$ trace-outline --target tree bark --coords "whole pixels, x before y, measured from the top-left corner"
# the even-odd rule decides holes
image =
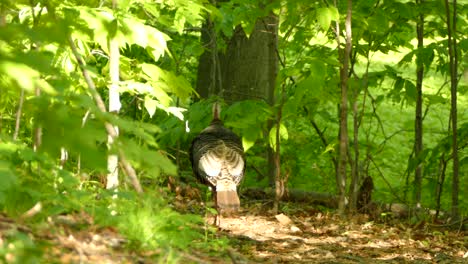
[[[436,189],[436,213],[435,218],[437,219],[439,215],[441,204],[441,198],[443,191],[443,187],[445,180],[447,164],[448,163],[446,159],[445,158],[445,154],[443,153],[441,158],[440,156],[439,168],[438,179]]]
[[[263,100],[273,107],[275,101],[274,94],[278,69],[277,47],[278,17],[271,12],[268,16],[258,19],[251,34],[248,38],[241,26],[237,26],[232,37],[217,36],[215,31],[213,22],[209,20],[205,22],[202,29],[201,40],[205,50],[199,60],[196,89],[201,98],[206,98],[213,96],[218,96],[229,102],[251,99]],[[275,183],[275,171],[274,150],[269,147],[266,157],[268,161],[268,174],[270,185]],[[223,39],[227,46],[225,52],[218,51],[218,39]],[[274,123],[274,121],[268,123],[266,134],[270,131]]]
[[[21,119],[22,112],[24,100],[24,93],[25,93],[24,89],[21,89],[20,95],[17,112],[16,113],[15,128],[13,136],[13,138],[14,142],[18,138],[19,134]]]
[[[452,151],[453,167],[452,190],[452,205],[451,212],[454,220],[458,219],[459,215],[459,163],[458,150],[457,127],[457,75],[458,59],[457,54],[456,31],[456,0],[453,0],[453,11],[451,16],[450,11],[450,5],[448,0],[445,0],[446,16],[448,43],[449,62],[450,66],[449,69],[451,84],[451,109],[450,113],[452,130]]]
[[[109,70],[110,82],[111,82],[109,90],[109,112],[117,115],[121,107],[119,91],[119,83],[120,79],[119,74],[119,60],[120,54],[118,42],[114,37],[109,40]],[[107,176],[106,187],[108,189],[116,188],[119,184],[118,171],[118,161],[119,163],[118,155],[114,153],[109,153],[107,160],[107,168],[108,172]],[[111,149],[114,143],[114,137],[108,135],[108,148]],[[114,11],[117,11],[118,5],[117,0],[112,0],[112,6]],[[116,133],[117,138],[119,134],[119,130],[117,126],[113,126]]]
[[[341,48],[339,22],[337,22],[336,37],[338,45],[339,55],[341,64],[340,71],[340,79],[341,95],[340,112],[339,116],[340,120],[339,139],[339,155],[337,175],[336,174],[337,192],[339,197],[338,208],[338,213],[343,215],[347,206],[346,187],[347,170],[346,166],[347,164],[348,142],[349,142],[348,135],[348,129],[347,125],[348,117],[348,83],[349,59],[351,52],[352,39],[351,30],[352,6],[352,0],[347,0],[347,14],[345,22],[345,41],[346,41],[344,49]]]
[[[283,115],[282,114],[283,107],[285,102],[285,84],[283,83],[280,94],[281,98],[280,99],[280,104],[278,105],[278,109],[276,123],[276,128],[275,141],[276,141],[274,153],[275,178],[275,196],[273,210],[274,214],[278,213],[279,207],[279,203],[285,191],[285,186],[286,178],[281,175],[281,155],[280,151],[281,147],[280,139],[281,141],[280,133],[280,129]]]
[[[418,50],[418,56],[416,60],[417,64],[416,74],[417,76],[416,85],[417,95],[416,99],[415,122],[415,159],[417,163],[415,170],[415,203],[417,208],[421,207],[422,179],[422,169],[421,154],[423,150],[423,126],[422,107],[423,99],[422,88],[424,72],[424,68],[423,59],[421,55],[422,49],[424,46],[424,16],[421,11],[421,13],[418,17],[416,28],[417,30],[417,38],[418,42],[417,46]],[[416,0],[416,3],[421,7],[423,0]]]
[[[248,99],[259,99],[264,100],[272,105],[274,101],[273,97],[278,64],[276,55],[277,43],[278,18],[273,13],[268,16],[257,20],[255,27],[250,37],[247,37],[243,29],[239,26],[237,26],[232,37],[226,41],[227,45],[226,52],[217,51],[217,37],[213,29],[214,25],[210,20],[206,21],[202,30],[201,40],[206,50],[201,56],[198,70],[197,91],[202,98],[206,98],[215,95],[219,96],[229,102],[233,102]]]
[[[36,125],[36,126],[34,129],[34,138],[33,149],[36,153],[42,144],[42,126],[40,125]],[[38,97],[41,95],[41,91],[39,87],[36,87],[35,90],[35,96]]]
[[[351,167],[351,179],[349,191],[349,203],[348,210],[350,214],[356,212],[357,206],[358,191],[359,175],[359,160],[360,156],[359,147],[359,124],[358,119],[359,121],[358,104],[358,90],[357,87],[353,93],[353,106],[352,110],[353,120],[353,143],[354,159],[350,161]]]

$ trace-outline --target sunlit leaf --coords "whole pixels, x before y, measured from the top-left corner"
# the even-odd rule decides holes
[[[330,11],[331,19],[331,20],[335,21],[339,21],[339,17],[340,18],[338,9],[334,6],[329,6],[331,7],[328,7]]]
[[[187,109],[182,108],[178,107],[168,107],[167,110],[167,112],[172,114],[182,121],[184,120],[184,118],[183,111],[184,113]]]
[[[25,90],[32,91],[37,88],[39,88],[44,91],[50,94],[54,94],[56,93],[53,87],[48,83],[44,80],[40,78],[40,73],[27,65],[10,61],[2,60],[4,61],[0,61],[0,76],[2,75],[7,78],[12,82],[16,83],[20,88]]]
[[[144,101],[144,105],[146,109],[150,116],[150,117],[154,117],[153,116],[156,111],[156,109],[157,101],[148,96],[146,96]]]
[[[270,145],[273,150],[276,150],[277,140],[276,135],[277,137],[277,125],[275,124],[270,131],[269,136],[269,141]],[[280,141],[282,139],[287,140],[288,138],[289,137],[287,128],[281,123],[280,125],[279,132],[279,137]]]
[[[321,27],[324,30],[328,30],[332,20],[332,15],[333,15],[329,8],[318,8],[317,11],[317,19],[318,23]]]
[[[323,152],[323,153],[334,152],[335,152],[335,143],[331,144],[330,144],[326,146],[326,148]]]
[[[175,20],[174,26],[178,33],[181,34],[182,34],[184,29],[185,23],[186,20],[183,11],[182,13],[182,9],[178,9],[175,15],[174,21]]]
[[[244,137],[246,136],[242,137],[242,144],[245,152],[247,152],[253,145],[254,147],[255,141],[250,140],[246,137]]]

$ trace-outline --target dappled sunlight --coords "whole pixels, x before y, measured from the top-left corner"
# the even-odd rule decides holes
[[[413,230],[409,227],[395,226],[372,222],[361,216],[357,216],[352,219],[344,221],[334,216],[319,213],[313,216],[279,216],[260,214],[244,213],[237,217],[222,217],[220,228],[226,235],[238,241],[235,246],[245,257],[257,261],[287,263],[321,263],[327,260],[339,263],[365,263],[373,259],[372,262],[378,261],[405,262],[417,261],[421,263],[432,263],[441,258],[450,259],[451,263],[463,263],[464,246],[463,235],[451,234],[442,238],[433,235],[423,230]],[[450,248],[445,245],[449,240],[456,246]],[[210,222],[212,217],[206,217],[206,221]]]

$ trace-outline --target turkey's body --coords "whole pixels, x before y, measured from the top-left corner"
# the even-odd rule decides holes
[[[201,132],[192,142],[190,150],[190,157],[194,173],[200,181],[212,187],[217,208],[220,213],[237,211],[240,207],[240,201],[237,192],[237,186],[243,178],[245,169],[245,162],[243,148],[240,138],[230,130],[224,127],[222,122],[219,118],[219,109],[215,104],[214,111],[214,118],[210,125]]]

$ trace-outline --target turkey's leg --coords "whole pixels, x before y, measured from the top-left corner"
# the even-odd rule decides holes
[[[215,188],[212,189],[214,189],[213,191],[214,207],[216,211],[216,216],[215,214],[213,225],[217,226],[219,229],[221,222],[221,213],[219,207],[218,209],[217,197],[217,193]]]

